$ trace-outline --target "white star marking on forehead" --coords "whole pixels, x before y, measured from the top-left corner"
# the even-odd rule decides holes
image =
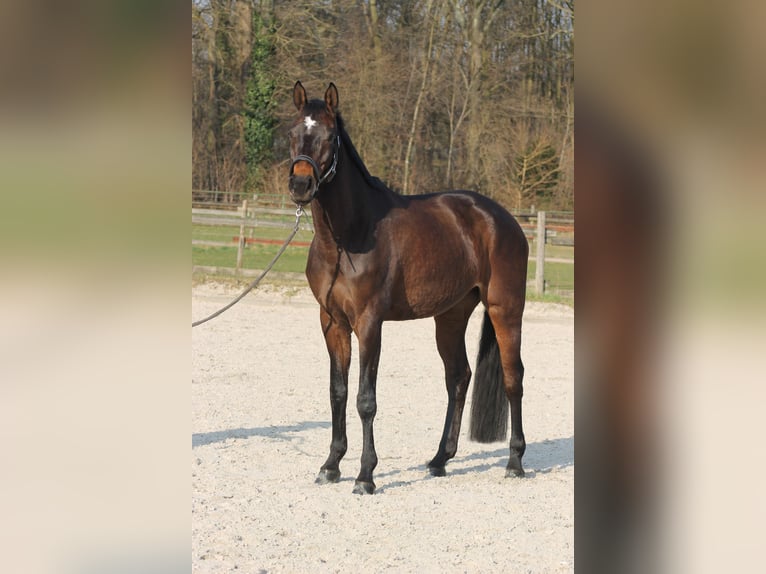
[[[314,119],[309,116],[305,116],[304,121],[304,123],[306,127],[309,134],[311,130],[317,123]]]

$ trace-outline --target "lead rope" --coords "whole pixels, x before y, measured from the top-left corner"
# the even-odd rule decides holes
[[[271,269],[279,258],[284,252],[289,244],[297,233],[299,229],[300,221],[301,217],[304,213],[302,205],[297,207],[296,214],[296,219],[294,227],[292,231],[269,264],[259,276],[237,297],[225,306],[212,314],[202,319],[192,323],[193,328],[208,321],[218,316],[230,308],[238,302],[257,286],[260,282]]]

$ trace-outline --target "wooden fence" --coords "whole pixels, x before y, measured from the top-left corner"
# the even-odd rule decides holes
[[[241,204],[224,206],[193,201],[192,214],[192,224],[206,226],[219,226],[230,227],[237,230],[228,241],[192,238],[192,245],[218,247],[228,247],[237,246],[237,252],[235,273],[240,273],[242,266],[243,254],[248,245],[254,243],[264,243],[281,244],[280,240],[255,237],[255,231],[259,228],[292,228],[295,222],[295,209],[267,203],[269,198],[244,199]],[[530,261],[535,263],[535,276],[532,286],[536,294],[541,295],[549,291],[545,278],[545,262],[569,265],[574,263],[574,257],[546,256],[546,246],[551,245],[555,246],[574,247],[574,220],[572,212],[551,212],[539,211],[514,214],[531,244]],[[308,209],[301,221],[301,230],[313,230],[313,222]],[[297,241],[292,244],[306,246],[308,243]],[[543,241],[537,241],[537,237],[542,237]],[[288,201],[281,205],[289,205]]]
[[[539,296],[549,291],[545,278],[545,262],[560,264],[574,265],[574,214],[570,212],[553,212],[540,211],[532,213],[514,213],[535,251],[530,251],[530,260],[535,262],[534,292]],[[546,255],[546,246],[554,246],[571,247],[571,257],[559,257]],[[537,241],[537,237],[542,237],[543,241]],[[571,290],[573,294],[573,284]]]

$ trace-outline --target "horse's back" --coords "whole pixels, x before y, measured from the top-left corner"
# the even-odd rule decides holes
[[[472,248],[476,257],[496,255],[514,260],[523,259],[526,263],[529,248],[524,232],[516,219],[503,207],[496,202],[476,192],[460,190],[417,196],[409,196],[404,210],[412,220],[404,225],[412,226],[422,237],[428,231],[432,232],[431,240],[441,243],[455,237],[461,239],[469,252]]]

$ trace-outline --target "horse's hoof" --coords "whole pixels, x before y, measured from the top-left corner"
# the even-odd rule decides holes
[[[339,482],[341,474],[339,470],[321,469],[315,481],[315,483],[320,485]]]
[[[359,481],[357,480],[353,489],[353,494],[357,494],[362,495],[368,494],[370,495],[374,493],[376,487],[374,483],[372,482]]]
[[[437,477],[442,477],[446,476],[446,471],[444,466],[429,466],[429,471],[432,476]]]
[[[525,476],[525,471],[521,468],[506,468],[505,478],[509,478],[516,477],[520,478]]]

